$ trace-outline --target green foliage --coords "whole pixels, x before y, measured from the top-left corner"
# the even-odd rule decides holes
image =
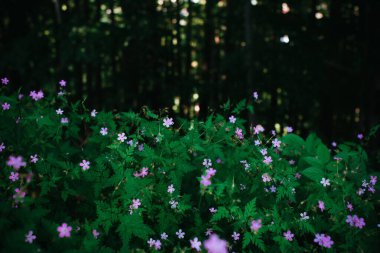
[[[18,100],[15,94],[1,97],[1,102],[9,101],[11,109],[0,111],[0,142],[6,146],[0,153],[2,161],[0,176],[0,252],[141,252],[154,251],[147,240],[161,240],[161,251],[168,252],[191,249],[189,241],[196,237],[203,243],[206,239],[205,232],[210,229],[229,244],[235,252],[317,252],[322,248],[313,241],[316,233],[330,235],[334,243],[331,251],[355,251],[376,252],[376,248],[367,245],[378,236],[376,209],[378,186],[373,184],[370,177],[376,175],[363,148],[356,143],[346,142],[330,151],[315,134],[310,134],[306,140],[295,134],[274,137],[265,133],[254,134],[245,127],[245,119],[237,114],[252,111],[252,102],[244,100],[236,105],[226,102],[223,114],[214,113],[208,116],[205,122],[196,120],[174,119],[174,125],[168,127],[163,124],[170,115],[154,112],[145,107],[139,112],[100,112],[95,116],[80,102],[69,104],[65,96],[50,97],[35,101],[27,97]],[[347,215],[355,215],[364,218],[366,225],[361,230],[346,223]],[[72,229],[70,238],[59,238],[57,228],[66,222]],[[10,157],[22,156],[26,164],[16,169]],[[38,238],[31,244],[25,242],[25,236],[31,229]],[[262,226],[257,232],[251,229],[252,220],[262,220]],[[289,229],[295,236],[293,241],[287,241],[283,235]],[[228,121],[231,110],[237,118],[235,124]],[[330,185],[325,187],[320,182],[322,178],[330,179]],[[181,229],[186,233],[184,239],[179,239],[176,234]],[[19,173],[19,178],[13,181],[9,178],[12,172]],[[241,128],[245,138],[236,136],[236,128]],[[347,210],[347,202],[353,203],[354,212]],[[210,185],[205,186],[201,176],[210,179]],[[90,162],[88,169],[82,169],[83,160]],[[272,147],[274,139],[281,142],[279,148]],[[240,239],[235,241],[231,236],[235,232],[240,234]],[[318,208],[318,201],[324,201],[325,210]],[[207,167],[215,169],[215,175],[205,176],[210,172]],[[24,197],[16,194],[16,188],[25,193]],[[300,215],[306,212],[310,219],[302,219]],[[168,240],[160,239],[162,233],[168,234]],[[265,156],[271,157],[273,162],[265,163]],[[56,114],[58,108],[65,110],[63,115]],[[357,192],[363,187],[367,190],[362,195]],[[120,140],[121,133],[125,133],[127,140]],[[30,159],[36,154],[38,159],[35,163]],[[67,116],[69,123],[60,122]],[[102,128],[107,128],[107,134],[102,134]],[[253,144],[258,140],[262,141],[260,145]],[[100,233],[95,239],[94,230]],[[377,191],[372,194],[370,186]],[[206,166],[208,158],[212,164]]]

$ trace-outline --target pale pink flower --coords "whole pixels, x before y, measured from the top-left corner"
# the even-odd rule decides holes
[[[256,220],[252,220],[250,228],[255,232],[257,232],[262,226],[261,222],[263,221],[260,219]]]
[[[2,108],[5,112],[5,110],[9,110],[10,108],[10,104],[8,103],[4,103],[2,104]]]
[[[58,233],[59,231],[59,236],[60,238],[69,237],[71,236],[70,233],[72,229],[72,227],[67,225],[66,223],[62,223],[62,225],[57,228]]]
[[[320,200],[318,202],[318,209],[319,207],[322,212],[323,212],[325,208],[324,202]]]
[[[30,243],[28,244],[32,244],[33,242],[37,237],[34,235],[32,230],[30,230],[25,236],[25,242]]]
[[[197,237],[196,237],[192,240],[190,240],[191,248],[194,249],[199,252],[200,251],[201,251],[200,245],[201,247],[201,242],[199,241]]]
[[[286,240],[291,241],[293,240],[294,236],[293,232],[292,234],[290,230],[288,230],[288,231],[283,233],[283,237],[284,236]]]
[[[227,248],[227,243],[226,241],[219,238],[218,235],[214,234],[212,234],[203,244],[208,253],[228,253]]]
[[[97,239],[99,237],[100,233],[95,229],[94,230],[93,228],[92,233],[95,239]]]
[[[81,160],[83,161],[79,164],[81,166],[83,171],[88,170],[90,167],[90,162],[85,160]]]
[[[11,156],[8,158],[7,165],[13,167],[13,169],[18,170],[22,167],[25,167],[26,166],[26,162],[23,161],[23,157],[21,156],[16,156],[18,157],[12,156]]]
[[[174,124],[173,119],[174,118],[169,118],[167,117],[163,119],[163,125],[168,128]]]
[[[229,122],[233,124],[237,121],[236,120],[235,116],[231,115],[229,118]]]
[[[14,172],[11,172],[11,176],[10,174],[9,179],[13,182],[17,181],[19,178],[19,173],[15,172],[17,173]]]
[[[240,233],[238,233],[234,231],[232,235],[231,236],[234,240],[235,241],[239,240],[240,238]]]

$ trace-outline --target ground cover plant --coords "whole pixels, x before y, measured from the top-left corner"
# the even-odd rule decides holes
[[[376,129],[352,142],[325,144],[312,132],[304,139],[294,133],[291,125],[280,133],[257,124],[247,128],[247,113],[252,114],[261,97],[257,93],[235,105],[227,102],[219,112],[209,115],[205,121],[177,119],[166,110],[155,112],[145,107],[138,112],[99,112],[85,107],[82,100],[70,104],[65,81],[59,82],[58,94],[47,94],[41,90],[18,92],[12,95],[8,89],[12,83],[6,78],[2,78],[0,101],[0,158],[0,248],[2,252],[199,252],[376,252],[379,233],[379,221],[375,206],[378,201],[378,174],[368,164],[368,157],[360,142],[374,134]]]

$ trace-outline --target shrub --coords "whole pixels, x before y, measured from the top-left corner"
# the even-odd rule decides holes
[[[246,110],[252,113],[252,102],[242,101],[233,109],[228,102],[220,114],[210,114],[205,121],[174,119],[165,111],[156,113],[144,107],[138,112],[122,112],[118,113],[89,111],[82,102],[69,103],[63,85],[58,95],[46,97],[42,91],[32,91],[29,95],[7,94],[7,87],[3,85],[0,100],[3,108],[0,113],[0,147],[2,162],[0,174],[0,248],[5,252],[120,252],[159,251],[170,252],[175,250],[219,252],[238,252],[315,252],[324,249],[335,252],[354,251],[375,252],[379,228],[374,204],[378,198],[376,190],[377,173],[369,174],[367,169],[368,159],[366,153],[359,144],[351,142],[343,143],[330,149],[313,133],[305,139],[293,133],[289,126],[282,136],[267,131],[260,125],[245,129],[246,121],[239,114]]]

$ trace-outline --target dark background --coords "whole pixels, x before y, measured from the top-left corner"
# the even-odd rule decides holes
[[[289,125],[302,132],[316,131],[329,141],[355,137],[358,132],[367,132],[369,128],[379,122],[380,68],[380,0],[230,0],[94,0],[0,0],[0,77],[7,76],[15,89],[22,86],[25,91],[41,88],[56,92],[59,80],[64,79],[68,82],[68,89],[75,98],[87,97],[86,103],[92,108],[125,110],[141,108],[144,104],[156,109],[167,107],[182,116],[191,117],[204,117],[210,108],[217,108],[229,99],[234,103],[244,98],[250,98],[254,90],[259,91],[261,103],[255,107],[256,113],[254,120],[269,128],[278,123],[282,126]],[[287,14],[282,3],[287,3],[290,10]],[[288,43],[280,42],[286,34],[289,39]],[[194,110],[199,105],[200,113]]]

